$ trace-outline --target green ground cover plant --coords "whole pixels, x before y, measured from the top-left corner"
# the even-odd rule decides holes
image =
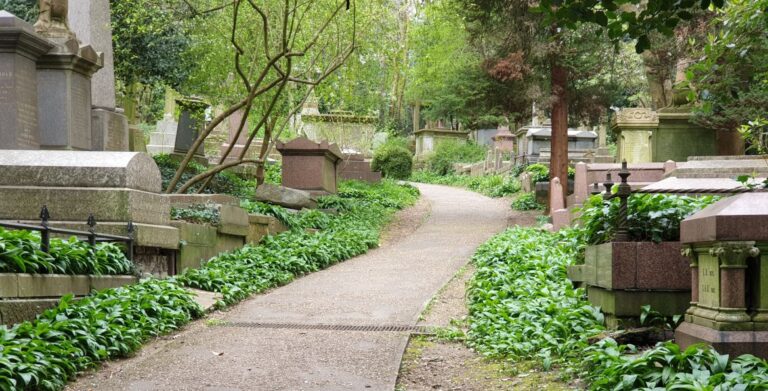
[[[211,203],[207,203],[203,204],[195,204],[184,207],[171,207],[171,218],[174,220],[181,220],[198,224],[209,224],[217,227],[220,223],[220,212],[217,206]]]
[[[181,287],[175,279],[161,280],[151,279],[131,286],[104,290],[76,302],[69,296],[62,298],[58,306],[46,311],[31,322],[24,322],[10,327],[0,326],[0,390],[60,390],[79,372],[94,367],[98,362],[112,358],[127,357],[149,338],[166,333],[177,328],[203,313],[200,308],[193,300],[190,293]]]
[[[255,182],[244,179],[233,173],[224,171],[215,175],[210,184],[203,192],[207,194],[227,194],[239,197],[246,197],[252,195],[255,188]],[[167,154],[160,154],[153,157],[160,170],[162,178],[162,188],[166,189],[179,166],[179,161]],[[204,166],[192,160],[187,167],[176,189],[196,175],[197,175],[207,170]],[[195,192],[198,188],[194,187],[189,190],[190,193]],[[273,172],[272,177],[275,177]]]
[[[589,338],[600,334],[603,329],[603,315],[585,300],[582,289],[574,289],[566,277],[566,267],[574,263],[587,238],[582,230],[571,229],[553,233],[533,228],[513,228],[493,238],[479,248],[473,259],[478,269],[468,289],[469,309],[467,344],[482,353],[494,357],[519,361],[537,358],[546,371],[557,365],[566,376],[579,376],[588,381],[588,388],[592,390],[765,390],[768,383],[768,362],[749,355],[734,358],[719,354],[709,347],[695,345],[684,350],[672,342],[660,343],[653,347],[621,346],[609,337],[590,345]]]
[[[20,323],[11,327],[0,326],[0,390],[59,390],[79,372],[92,367],[104,360],[128,355],[149,338],[169,332],[201,315],[201,310],[184,286],[222,293],[224,298],[220,305],[232,304],[254,293],[289,282],[296,277],[325,267],[363,253],[378,244],[379,231],[397,209],[413,204],[419,196],[418,190],[410,185],[399,185],[390,181],[375,185],[353,182],[341,183],[339,195],[320,198],[322,206],[337,205],[339,214],[330,215],[316,210],[299,214],[292,230],[265,238],[259,246],[250,246],[214,257],[200,270],[188,270],[182,275],[165,280],[146,280],[136,285],[102,291],[77,302],[66,296],[58,306],[45,312],[33,321]],[[323,229],[318,232],[308,232],[306,228]]]
[[[542,182],[548,182],[550,178],[549,166],[540,163],[537,163],[526,166],[524,169],[524,172],[530,173],[533,183]],[[568,167],[568,179],[574,179],[575,175],[575,169],[572,167]]]
[[[519,211],[523,211],[544,210],[546,206],[537,202],[536,198],[534,193],[530,192],[521,195],[521,196],[514,200],[511,204],[512,209]]]
[[[511,175],[500,174],[477,176],[462,175],[456,174],[438,175],[428,171],[417,171],[412,174],[410,180],[415,182],[446,185],[466,188],[490,197],[502,197],[514,194],[520,191],[520,182]]]
[[[111,243],[98,243],[95,247],[90,245],[86,242],[71,238],[67,240],[55,238],[50,239],[49,253],[43,252],[40,247],[40,233],[35,231],[15,230],[7,230],[0,227],[0,273],[64,274],[126,275],[134,272],[133,266],[118,245]]]

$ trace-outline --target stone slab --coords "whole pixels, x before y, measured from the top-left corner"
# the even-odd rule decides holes
[[[755,241],[764,242],[768,241],[768,193],[762,192],[741,194],[721,200],[692,215],[681,222],[681,243],[700,243],[718,241]]]
[[[18,280],[17,275],[13,274],[0,274],[0,297],[17,297],[19,288],[18,287]]]
[[[218,232],[224,234],[245,237],[248,235],[250,223],[248,213],[243,209],[238,206],[226,205],[221,205],[219,210],[220,212],[220,223],[218,228]]]
[[[139,223],[134,223],[134,244],[137,246],[175,250],[179,248],[179,230],[169,225],[158,225]],[[127,234],[126,229],[127,222],[98,222],[96,231],[100,233],[124,236]],[[87,230],[87,225],[83,222],[73,222],[51,221],[49,225],[68,229],[81,230]],[[40,221],[25,221],[37,225]]]
[[[744,189],[744,186],[739,182],[730,178],[680,178],[671,176],[657,182],[649,184],[643,188],[643,192],[663,192],[676,193],[699,194],[715,194],[717,190],[735,190]],[[703,191],[705,190],[716,190],[714,191]]]
[[[592,305],[600,307],[605,313],[620,317],[639,317],[641,313],[641,307],[645,305],[651,305],[652,308],[667,316],[684,314],[690,304],[690,291],[658,291],[636,290],[615,290],[605,289],[598,287],[588,286],[587,291],[588,298]]]
[[[121,113],[111,110],[96,108],[91,111],[93,150],[98,151],[129,151],[130,144],[129,139],[128,121],[126,116]]]
[[[188,288],[186,289],[193,293],[195,302],[206,312],[209,312],[215,309],[216,302],[223,299],[223,296],[219,293],[204,291],[196,289]]]
[[[139,280],[136,276],[82,275],[38,274],[10,273],[2,273],[0,277],[0,282],[7,286],[0,289],[0,298],[37,298],[60,297],[70,293],[76,296],[84,296],[90,294],[94,290],[99,290],[118,287],[135,283]]]
[[[126,188],[160,193],[162,182],[159,169],[152,158],[145,154],[126,152],[89,152],[67,151],[31,151],[13,150],[0,153],[0,186],[74,187]]]
[[[646,242],[612,242],[599,245],[587,247],[585,259],[585,272],[589,272],[587,279],[588,285],[609,289],[672,290],[683,290],[690,291],[691,287],[689,260],[680,254],[682,246],[679,242],[664,242],[660,243]]]
[[[316,208],[317,204],[312,198],[310,193],[303,190],[282,186],[278,186],[266,183],[259,186],[256,190],[254,197],[255,200],[274,204],[293,209]]]
[[[55,307],[59,302],[59,298],[54,299],[22,299],[0,300],[0,324],[10,325],[33,319],[39,314],[50,308]]]
[[[687,322],[683,322],[675,331],[675,342],[685,349],[693,344],[704,343],[714,347],[721,354],[727,354],[733,357],[745,354],[751,354],[764,359],[768,359],[768,331],[719,331]]]
[[[753,159],[741,159],[695,160],[679,163],[676,170],[668,175],[680,178],[734,178],[741,175],[750,175],[754,174],[764,177],[768,176],[768,163],[765,159],[759,158]]]
[[[162,225],[167,225],[170,221],[170,205],[167,198],[159,194],[127,189],[42,187],[0,186],[0,219],[11,220],[38,220],[42,206],[46,204],[54,221],[85,221],[92,213],[98,222],[129,222]]]

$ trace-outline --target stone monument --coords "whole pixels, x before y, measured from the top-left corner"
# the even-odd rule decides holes
[[[302,136],[287,143],[277,142],[276,149],[283,155],[282,174],[282,182],[283,186],[291,188],[310,191],[313,195],[335,193],[337,192],[337,188],[339,164],[343,157],[337,145],[326,142],[315,142]]]
[[[53,45],[35,33],[32,25],[5,11],[0,11],[0,149],[40,149],[40,138],[38,118],[38,83],[35,65],[38,58],[49,51]]]
[[[91,128],[91,76],[103,66],[103,55],[95,51],[90,45],[81,45],[68,25],[68,0],[40,0],[40,15],[34,26],[37,33],[53,43],[55,47],[37,61],[37,74],[40,144],[43,149],[94,150],[94,139]]]
[[[92,100],[92,122],[93,150],[120,151],[127,151],[129,147],[128,142],[128,121],[122,110],[116,107],[114,65],[110,5],[108,1],[94,0],[79,0],[71,3],[68,14],[71,29],[82,41],[90,43],[94,48],[103,54],[103,68],[93,75],[91,96]]]
[[[728,354],[733,357],[743,354],[752,354],[762,358],[768,358],[768,228],[768,192],[754,192],[723,199],[691,216],[681,223],[681,241],[688,246],[683,253],[690,257],[692,290],[690,307],[685,316],[685,322],[676,329],[675,340],[684,348],[692,344],[703,342],[710,344],[721,354]]]
[[[616,133],[618,146],[618,160],[625,161],[630,164],[637,163],[647,163],[653,161],[653,135],[658,127],[659,121],[657,113],[649,109],[643,108],[629,108],[618,111],[612,121],[611,126],[612,130]]]

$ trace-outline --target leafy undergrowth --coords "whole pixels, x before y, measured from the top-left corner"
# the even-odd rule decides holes
[[[543,210],[547,207],[545,205],[541,204],[537,201],[534,193],[530,192],[521,195],[511,203],[511,209],[519,211],[524,211]]]
[[[40,233],[35,231],[15,230],[6,230],[0,227],[0,273],[66,274],[120,275],[133,273],[133,266],[123,253],[120,247],[112,243],[98,243],[95,247],[74,238],[67,240],[52,238],[50,244],[49,253],[42,252],[40,245]]]
[[[521,187],[520,182],[512,176],[500,174],[479,176],[460,175],[456,174],[438,175],[428,171],[419,171],[413,173],[410,180],[416,182],[445,185],[461,187],[495,198],[507,196],[519,192]]]
[[[112,358],[125,357],[137,349],[147,339],[173,330],[201,315],[202,311],[192,298],[190,293],[184,289],[174,279],[164,280],[149,280],[126,287],[104,290],[74,303],[71,296],[64,297],[56,308],[47,310],[34,321],[21,323],[10,328],[0,327],[0,390],[59,390],[79,372],[95,366],[98,362]]]
[[[589,381],[592,390],[665,390],[676,389],[699,390],[766,390],[768,383],[768,362],[748,355],[736,358],[720,355],[709,347],[693,346],[683,351],[674,343],[662,343],[641,353],[636,346],[618,346],[614,340],[607,339],[590,346],[587,339],[603,330],[602,314],[584,299],[582,291],[573,287],[566,277],[566,266],[573,263],[586,236],[574,229],[553,233],[531,228],[513,228],[495,237],[479,248],[473,260],[478,270],[468,290],[470,317],[467,344],[486,355],[518,361],[538,358],[546,370],[555,365],[561,368],[566,376],[579,376]]]
[[[216,204],[210,203],[206,203],[202,204],[195,204],[184,207],[171,207],[171,219],[176,220],[181,220],[198,224],[209,224],[215,226],[219,226],[221,217],[219,209]]]
[[[260,291],[286,283],[298,276],[312,272],[363,253],[377,245],[380,229],[397,209],[414,203],[418,197],[418,189],[386,181],[378,185],[343,183],[339,195],[320,199],[326,207],[333,205],[339,209],[338,215],[321,217],[315,212],[304,213],[291,231],[267,238],[258,246],[250,246],[215,257],[199,270],[189,270],[180,276],[162,281],[152,279],[127,287],[102,291],[75,303],[65,298],[58,307],[48,310],[34,321],[20,323],[9,328],[0,325],[0,390],[59,390],[79,372],[109,358],[123,357],[134,351],[148,338],[171,331],[201,315],[201,310],[184,286],[223,293],[223,304],[232,304]],[[325,226],[324,230],[310,234],[303,228]]]

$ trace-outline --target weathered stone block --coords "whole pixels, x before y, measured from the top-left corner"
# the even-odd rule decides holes
[[[254,197],[256,200],[278,205],[293,209],[302,209],[307,208],[312,209],[317,207],[317,203],[312,199],[309,192],[287,187],[274,185],[265,183],[259,186],[256,191]]]
[[[338,164],[342,157],[341,151],[337,145],[326,142],[317,143],[302,137],[286,143],[278,142],[275,148],[283,155],[282,172],[282,184],[286,187],[308,191],[319,194],[336,193],[337,187]]]
[[[111,110],[99,108],[94,108],[91,113],[92,137],[93,150],[98,151],[129,151],[130,144],[127,118],[121,113]]]
[[[716,349],[720,354],[727,354],[734,357],[746,354],[751,354],[764,359],[768,359],[768,331],[721,331],[687,322],[683,322],[675,331],[675,342],[684,347],[700,343],[704,343],[709,345]]]
[[[54,299],[27,299],[5,300],[0,300],[0,324],[10,325],[33,319],[45,310],[54,307],[59,303],[59,298]]]
[[[48,275],[47,275],[19,274],[18,276],[19,292],[18,297],[59,297],[68,294],[80,295],[81,296],[86,294],[90,291],[89,280],[87,276]]]
[[[158,167],[150,157],[144,154],[125,152],[87,152],[65,151],[29,151],[13,150],[0,153],[0,186],[72,187],[101,188],[125,188],[160,193],[162,181]]]
[[[101,276],[91,275],[90,278],[90,287],[92,291],[98,291],[111,288],[115,288],[124,286],[134,284],[138,282],[138,277],[134,276]]]
[[[220,205],[220,223],[218,227],[218,232],[222,234],[233,235],[242,237],[246,237],[248,234],[250,225],[249,220],[248,213],[243,209],[238,206],[224,205]]]
[[[16,274],[0,274],[0,297],[18,297],[19,290],[18,283],[18,278]]]

